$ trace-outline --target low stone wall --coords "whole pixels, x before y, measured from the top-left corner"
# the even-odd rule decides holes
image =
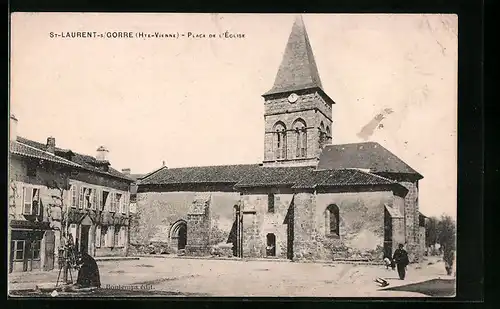
[[[219,244],[211,247],[210,254],[211,256],[216,257],[233,257],[233,245],[231,244]]]
[[[174,250],[170,247],[168,243],[164,242],[156,242],[151,245],[141,244],[130,244],[129,247],[129,256],[134,256],[152,254],[171,254],[175,253],[175,250]]]

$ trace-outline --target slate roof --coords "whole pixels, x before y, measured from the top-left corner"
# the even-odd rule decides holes
[[[358,186],[383,185],[397,185],[396,182],[380,176],[361,171],[351,169],[333,170],[317,170],[313,167],[264,167],[257,164],[251,165],[235,165],[215,166],[172,168],[166,168],[160,169],[139,181],[139,186],[144,185],[170,185],[193,184],[232,184],[236,189],[262,187],[277,187],[281,186],[298,189],[311,189],[325,187]]]
[[[293,185],[294,188],[319,188],[349,186],[359,186],[382,185],[394,185],[398,182],[376,175],[355,169],[340,169],[336,170],[316,170],[308,177],[303,177]]]
[[[364,142],[359,143],[332,145],[327,145],[321,153],[318,165],[318,169],[335,169],[352,168],[367,169],[372,173],[395,173],[416,174],[420,179],[424,177],[391,152],[376,142]]]
[[[28,145],[15,141],[10,141],[10,153],[25,157],[44,160],[68,166],[76,167],[80,167],[80,165],[50,153]]]
[[[211,166],[193,167],[171,168],[162,168],[144,177],[143,179],[139,180],[139,185],[156,184],[184,184],[188,183],[193,184],[197,183],[202,184],[220,183],[233,184],[237,183],[246,174],[253,173],[256,169],[260,167],[258,164],[249,164],[245,165],[229,165]]]
[[[272,89],[265,93],[264,96],[274,94],[294,91],[313,88],[318,88],[324,93],[322,85],[312,50],[304,23],[301,16],[298,16],[294,23],[284,52],[283,57],[274,82]]]
[[[284,186],[292,186],[301,181],[312,177],[314,169],[313,167],[264,167],[260,166],[249,173],[244,174],[240,181],[236,183],[235,187],[239,188],[250,187],[261,187]]]
[[[102,170],[98,168],[98,162],[96,158],[88,155],[73,152],[70,150],[56,147],[55,150],[56,155],[53,155],[46,151],[46,145],[42,143],[27,139],[23,137],[17,136],[17,144],[24,144],[31,147],[31,148],[35,148],[45,153],[49,154],[62,160],[70,161],[62,157],[61,155],[67,153],[71,153],[72,155],[71,162],[75,163],[77,167],[78,167],[97,173],[114,177],[129,181],[130,182],[134,180],[116,170],[111,167],[109,167],[107,172]]]

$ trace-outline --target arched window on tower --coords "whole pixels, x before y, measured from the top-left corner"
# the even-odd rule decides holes
[[[277,160],[286,159],[286,129],[285,125],[281,122],[279,122],[274,125],[275,139],[274,144],[275,156]]]
[[[332,236],[335,237],[339,237],[340,235],[340,224],[339,209],[337,205],[333,204],[327,207],[325,211],[325,231],[326,235]]]
[[[296,141],[296,157],[299,158],[303,158],[307,157],[307,127],[305,121],[301,119],[297,119],[294,123],[293,127]]]

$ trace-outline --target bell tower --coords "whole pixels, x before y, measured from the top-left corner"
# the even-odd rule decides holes
[[[271,90],[262,95],[265,101],[265,109],[264,166],[316,166],[324,145],[331,143],[332,139],[331,133],[332,127],[332,105],[336,103],[324,92],[309,40],[302,17],[298,15],[293,25],[274,84]]]

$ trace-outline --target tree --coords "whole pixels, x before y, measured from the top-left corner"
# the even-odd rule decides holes
[[[426,246],[428,247],[437,243],[438,241],[438,227],[439,219],[435,217],[430,217],[426,223],[425,230],[425,234]]]
[[[456,223],[454,219],[450,216],[443,214],[437,226],[438,234],[438,241],[443,247],[444,245],[444,250],[455,250],[456,244]]]

